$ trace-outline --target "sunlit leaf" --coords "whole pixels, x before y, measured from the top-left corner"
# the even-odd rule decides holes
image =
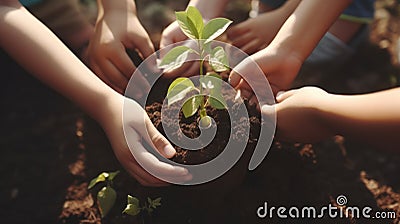
[[[201,37],[202,31],[204,27],[204,24],[202,16],[198,9],[192,6],[189,6],[186,12],[187,12],[187,16],[189,20],[193,23],[194,27],[195,27],[198,34],[199,35],[195,38],[199,39]]]
[[[139,205],[139,200],[135,197],[131,197],[133,196],[128,195],[128,203],[126,207],[123,211],[122,213],[129,214],[127,215],[135,216],[139,214],[141,210],[141,209]]]
[[[185,98],[186,94],[195,89],[195,87],[192,81],[188,78],[176,78],[171,84],[168,89],[167,95],[168,105],[170,105],[176,102]]]
[[[205,43],[207,43],[213,40],[222,34],[228,27],[232,22],[231,20],[224,18],[213,18],[215,19],[211,19],[205,26],[202,32],[201,40],[202,39],[206,40],[205,41]]]
[[[116,193],[114,189],[108,186],[105,187],[104,187],[98,192],[97,196],[97,200],[99,207],[100,212],[102,217],[105,217],[114,205],[116,200]]]
[[[92,188],[98,183],[106,181],[106,179],[109,175],[108,173],[104,172],[100,174],[95,178],[93,178],[90,182],[88,186],[88,189],[91,189]]]
[[[119,169],[118,171],[112,172],[110,172],[108,178],[107,179],[111,181],[120,173]]]
[[[217,109],[225,109],[227,108],[227,104],[225,100],[222,96],[223,95],[213,95],[208,98],[208,101],[209,105]]]
[[[190,19],[189,18],[186,11],[180,11],[182,12],[177,12],[175,13],[176,17],[176,19],[183,33],[187,36],[192,39],[199,39],[199,34],[196,27],[195,26],[194,22]]]
[[[224,50],[221,46],[216,46],[212,51],[210,55],[210,64],[215,72],[220,72],[227,71],[229,67],[228,57],[227,56]]]
[[[175,69],[180,67],[186,60],[189,54],[189,53],[194,52],[192,49],[186,46],[177,46],[169,51],[162,59],[158,67],[161,69],[165,69],[166,71]]]
[[[186,119],[187,118],[193,116],[197,111],[204,97],[205,96],[200,95],[196,95],[191,97],[184,103],[182,107],[182,111]]]

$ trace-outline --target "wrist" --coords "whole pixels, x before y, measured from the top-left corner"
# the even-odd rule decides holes
[[[339,101],[340,96],[334,94],[326,93],[320,100],[316,101],[315,100],[314,107],[316,112],[315,115],[318,120],[328,131],[332,136],[340,134],[340,130],[338,129],[337,122],[336,120],[331,118],[335,117],[335,111],[337,110],[337,106],[340,105],[338,101]]]

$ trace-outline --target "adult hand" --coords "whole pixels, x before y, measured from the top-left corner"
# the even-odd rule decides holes
[[[126,51],[128,49],[133,50],[137,50],[144,59],[154,53],[154,47],[146,31],[137,17],[134,7],[128,7],[124,9],[119,8],[115,9],[104,10],[104,13],[99,13],[99,17],[96,23],[95,29],[95,33],[92,38],[89,45],[89,64],[93,71],[104,81],[120,93],[123,93],[136,67],[129,57]],[[148,92],[150,87],[147,81],[140,72],[136,72],[133,81],[143,88],[135,89],[134,97],[139,98],[143,97],[144,93]]]

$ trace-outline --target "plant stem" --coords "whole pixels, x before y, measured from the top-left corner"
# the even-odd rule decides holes
[[[204,48],[202,42],[201,44],[201,40],[198,40],[198,42],[200,53],[200,80],[203,79],[203,74],[204,56]],[[205,104],[205,97],[203,97],[201,102],[200,107],[199,113],[200,117],[201,118],[205,117],[207,114],[206,115]],[[204,94],[203,93],[203,87],[201,81],[200,83],[200,95]]]

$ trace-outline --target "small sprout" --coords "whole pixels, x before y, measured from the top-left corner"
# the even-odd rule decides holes
[[[126,208],[124,209],[122,213],[125,214],[127,214],[133,216],[139,215],[142,212],[140,211],[145,211],[150,215],[156,208],[161,206],[161,197],[157,198],[153,200],[152,199],[148,197],[147,200],[141,208],[140,205],[140,200],[135,197],[128,195],[127,204]]]
[[[182,112],[186,118],[192,116],[199,110],[200,121],[207,117],[201,125],[210,126],[211,120],[206,113],[206,104],[218,109],[224,109],[228,106],[221,93],[222,80],[220,76],[215,73],[203,75],[203,65],[206,59],[209,58],[209,62],[212,68],[215,72],[221,72],[229,70],[229,62],[225,51],[220,45],[212,49],[211,42],[225,31],[232,22],[225,18],[215,18],[204,24],[202,16],[200,12],[195,7],[189,6],[186,11],[176,12],[176,19],[183,33],[188,37],[196,41],[199,52],[186,46],[178,46],[169,51],[164,57],[159,64],[159,68],[163,69],[166,71],[175,69],[183,65],[189,54],[194,53],[200,56],[200,85],[198,89],[189,78],[178,78],[172,82],[168,90],[167,96],[168,106],[185,98],[188,93],[194,90],[198,91],[198,95],[193,96],[186,100],[182,107]],[[206,97],[203,92],[208,89],[210,95]]]
[[[95,178],[91,180],[88,186],[88,189],[92,189],[95,185],[99,183],[106,182],[106,186],[103,187],[97,194],[97,201],[102,218],[103,218],[107,215],[114,205],[116,200],[116,195],[117,197],[116,191],[112,188],[114,178],[118,175],[120,171],[116,171],[114,172],[104,172],[100,174]]]

